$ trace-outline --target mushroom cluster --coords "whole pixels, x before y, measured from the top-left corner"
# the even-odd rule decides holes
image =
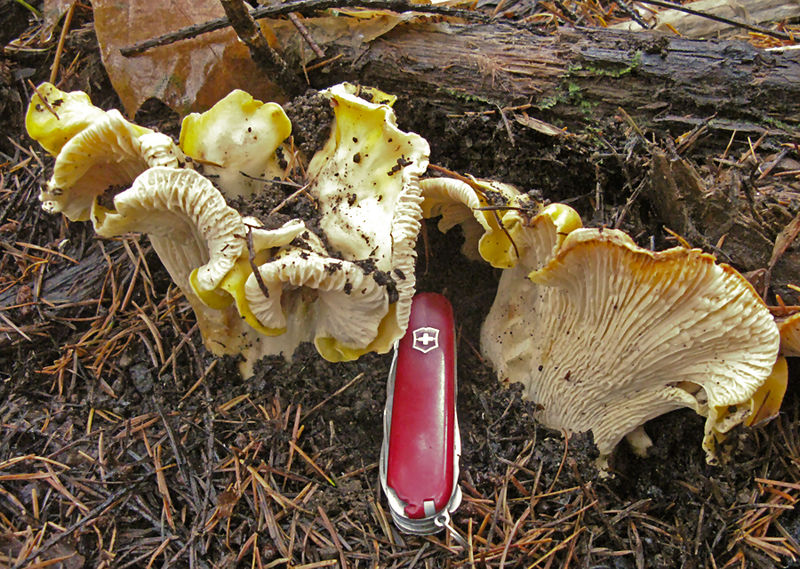
[[[742,275],[699,250],[680,247],[658,252],[642,249],[620,230],[583,228],[579,215],[566,204],[544,204],[508,185],[469,178],[421,178],[428,166],[429,145],[421,136],[399,130],[391,107],[393,96],[344,83],[321,92],[332,116],[323,145],[309,158],[293,147],[291,122],[280,105],[259,102],[240,90],[231,93],[206,112],[185,117],[178,144],[165,135],[127,121],[116,111],[99,110],[84,93],[65,93],[45,83],[37,88],[26,118],[28,133],[56,158],[53,175],[40,194],[44,209],[78,220],[90,220],[99,235],[107,237],[133,232],[146,233],[163,263],[194,309],[206,344],[215,354],[244,354],[243,375],[265,354],[291,355],[300,342],[312,340],[321,355],[331,361],[354,359],[369,351],[387,352],[406,329],[415,283],[415,243],[422,217],[440,217],[440,231],[460,224],[465,236],[463,252],[503,270],[495,300],[481,331],[481,349],[503,382],[520,382],[544,425],[569,432],[591,431],[602,456],[608,456],[623,437],[643,454],[650,442],[642,427],[648,419],[685,406],[706,417],[704,445],[709,461],[715,461],[717,443],[735,424],[760,424],[776,415],[787,383],[786,361],[777,355],[781,336],[767,307]],[[242,206],[274,190],[275,183],[293,186],[288,196],[265,217]],[[300,193],[307,198],[315,215],[279,219],[270,215]],[[782,322],[785,355],[798,355],[797,317]]]
[[[576,212],[564,204],[542,205],[517,192],[501,206],[496,198],[497,186],[491,183],[437,178],[423,181],[426,216],[442,215],[439,225],[443,230],[461,223],[473,246],[488,263],[503,268],[495,300],[481,331],[481,350],[503,381],[523,383],[525,396],[537,404],[538,418],[544,425],[569,432],[592,431],[601,456],[607,456],[626,435],[636,451],[643,453],[651,443],[641,427],[646,421],[676,408],[687,407],[706,417],[704,445],[709,462],[716,460],[715,443],[736,424],[761,421],[775,415],[781,399],[768,396],[767,378],[785,379],[785,369],[772,376],[779,344],[779,332],[765,304],[742,275],[699,250],[679,247],[657,253],[641,248],[619,230],[583,228]]]
[[[104,111],[92,105],[85,93],[63,93],[50,84],[42,84],[31,101],[26,120],[29,134],[56,157],[54,172],[40,196],[46,211],[61,212],[72,220],[91,220],[98,235],[108,237],[131,232],[146,233],[167,270],[194,307],[206,345],[216,354],[243,353],[250,364],[262,355],[280,353],[290,356],[300,342],[313,341],[322,356],[332,361],[356,358],[368,351],[386,352],[405,329],[414,288],[415,243],[422,211],[419,178],[427,167],[429,148],[423,137],[398,130],[388,95],[342,83],[322,92],[333,110],[327,143],[309,160],[286,145],[292,125],[280,105],[258,101],[242,91],[234,91],[204,114],[191,114],[184,119],[178,145],[169,137],[126,121],[116,110]],[[291,168],[286,155],[305,173],[299,188],[317,208],[317,222],[293,218],[275,227],[230,206],[237,199],[255,199],[274,182],[287,181]]]

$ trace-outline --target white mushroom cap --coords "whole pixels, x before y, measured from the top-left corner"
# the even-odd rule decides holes
[[[627,235],[616,230],[577,229],[568,234],[553,259],[524,279],[524,264],[503,273],[494,304],[482,330],[482,349],[504,380],[523,383],[528,397],[542,407],[538,418],[547,426],[572,432],[592,431],[601,454],[609,455],[620,439],[652,418],[680,407],[689,407],[707,416],[704,444],[709,460],[714,460],[714,436],[746,418],[750,399],[770,374],[778,352],[778,331],[761,299],[741,275],[698,250],[676,248],[656,253],[637,247]],[[553,231],[554,225],[540,224],[541,229]],[[739,405],[745,411],[731,413]]]
[[[115,196],[113,211],[97,205],[92,212],[92,220],[99,236],[110,237],[129,232],[147,233],[156,251],[173,279],[183,290],[190,289],[190,283],[200,295],[215,290],[245,250],[245,227],[238,212],[228,206],[220,193],[209,180],[192,170],[163,167],[152,167],[136,178],[132,186]]]
[[[250,309],[263,326],[284,330],[288,324],[283,310],[291,306],[291,312],[302,311],[307,314],[308,319],[315,322],[313,337],[319,351],[330,360],[352,359],[347,349],[356,352],[364,347],[366,339],[375,339],[383,317],[387,314],[389,302],[385,287],[375,281],[374,272],[370,274],[353,262],[338,260],[294,248],[274,260],[259,266],[260,279],[270,294],[266,296],[254,274],[249,277],[245,286],[245,293]]]
[[[26,125],[31,136],[36,139],[49,151],[57,155],[53,175],[40,195],[44,210],[51,212],[63,212],[70,220],[87,220],[96,198],[107,192],[113,193],[129,186],[138,175],[152,165],[177,167],[182,160],[182,153],[169,137],[129,122],[117,110],[104,111],[93,106],[84,92],[65,93],[46,83],[37,89],[55,112],[59,113],[57,118],[35,94],[29,107]]]
[[[331,134],[325,145],[312,159],[308,168],[309,192],[319,200],[322,227],[330,247],[342,255],[344,260],[372,260],[378,269],[394,273],[398,291],[397,318],[403,330],[408,318],[414,287],[415,242],[420,226],[422,198],[418,179],[428,166],[429,144],[417,134],[404,132],[398,129],[393,111],[387,104],[369,102],[357,96],[358,87],[344,83],[322,92],[332,100],[335,118]]]
[[[510,185],[494,181],[470,179],[470,183],[452,178],[441,177],[422,180],[423,198],[423,215],[427,218],[442,216],[437,225],[440,231],[446,232],[456,225],[461,225],[464,236],[462,251],[467,257],[475,260],[482,258],[498,269],[513,267],[522,253],[519,248],[525,236],[514,234],[525,216],[537,214],[543,205],[535,202]],[[563,213],[572,217],[571,225],[581,226],[580,218],[573,209],[562,206]]]
[[[214,177],[217,184],[227,197],[254,195],[263,186],[265,181],[283,177],[284,171],[276,152],[284,141],[291,133],[291,124],[280,104],[260,102],[244,91],[234,90],[206,112],[189,114],[183,119],[179,145],[186,155],[202,162],[205,173]]]
[[[76,135],[64,145],[56,159],[53,175],[40,197],[46,210],[63,213],[69,218],[75,220],[86,220],[96,199],[108,191],[112,194],[130,185],[136,177],[149,167],[147,157],[163,165],[177,167],[179,151],[168,137],[142,128],[127,121],[113,109],[103,117]],[[141,144],[142,136],[146,145]]]
[[[134,232],[147,234],[156,252],[175,283],[181,288],[194,310],[206,345],[214,354],[240,353],[249,349],[256,339],[250,328],[243,323],[229,297],[221,295],[217,290],[238,259],[246,253],[246,229],[238,212],[229,207],[220,193],[209,180],[192,170],[166,167],[153,167],[138,176],[130,187],[113,196],[113,209],[97,204],[93,206],[91,218],[98,236],[109,237]]]
[[[252,243],[246,255],[239,258],[212,294],[200,295],[210,306],[223,308],[225,298],[232,297],[240,314],[251,328],[264,336],[280,337],[274,341],[285,354],[301,341],[313,340],[323,357],[335,361],[355,358],[368,351],[386,352],[405,329],[414,283],[415,242],[421,217],[419,176],[427,167],[428,145],[420,136],[398,130],[391,107],[356,96],[359,89],[345,83],[323,92],[331,101],[335,116],[329,139],[307,167],[307,192],[318,205],[322,235],[317,235],[300,223],[270,234],[248,222],[248,236]],[[221,117],[242,115],[245,119],[236,119],[234,131],[250,114],[241,114],[239,107],[250,105],[255,115],[266,109],[250,99],[241,103],[242,94],[231,97],[191,123],[184,123],[184,133],[199,133],[221,127]],[[258,148],[246,141],[241,150],[223,134],[222,149],[226,170],[249,159]],[[208,145],[202,160],[220,160]],[[195,154],[182,133],[182,143],[189,156]],[[273,340],[259,340],[261,354]],[[231,193],[222,177],[217,182],[224,191]],[[272,143],[262,153],[275,155]],[[277,145],[282,135],[272,140]],[[204,127],[201,119],[210,121]]]
[[[26,129],[29,135],[40,144],[49,154],[56,155],[61,149],[73,136],[101,118],[106,113],[101,109],[95,107],[86,93],[80,91],[72,92],[63,92],[50,83],[42,83],[36,88],[36,92],[32,97],[26,115]]]

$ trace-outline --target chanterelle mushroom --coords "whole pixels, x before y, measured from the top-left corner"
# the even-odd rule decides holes
[[[87,220],[93,204],[99,197],[111,202],[114,193],[130,185],[135,177],[151,166],[182,166],[183,155],[169,137],[129,122],[117,110],[103,111],[94,106],[83,92],[64,93],[47,82],[39,86],[29,106],[26,118],[26,126],[30,135],[57,157],[53,175],[41,193],[43,208],[51,212],[63,212],[70,220]]]
[[[277,150],[291,133],[291,123],[280,105],[273,103],[262,103],[244,91],[234,90],[205,113],[192,113],[183,119],[180,137],[180,146],[187,156],[200,161],[206,174],[214,176],[217,184],[227,197],[250,196],[258,192],[264,181],[284,177]]]
[[[800,357],[800,311],[795,313],[776,317],[776,321],[780,335],[780,354],[770,375],[754,396],[751,402],[751,411],[746,420],[746,425],[757,425],[768,421],[778,415],[788,384],[788,365],[786,357]]]
[[[465,240],[461,251],[468,257],[474,259],[482,258],[494,267],[507,268],[514,266],[520,253],[516,242],[525,239],[520,236],[513,236],[521,226],[520,210],[536,213],[542,205],[535,202],[512,186],[498,182],[472,179],[471,183],[451,178],[431,178],[422,180],[423,196],[423,213],[425,218],[440,217],[438,228],[445,233],[456,225],[461,225]],[[566,208],[572,215],[570,226],[581,226],[580,217],[570,208]]]
[[[539,405],[538,420],[550,427],[576,433],[591,430],[601,455],[608,456],[620,440],[628,434],[635,450],[642,451],[651,443],[640,426],[653,417],[681,407],[689,407],[707,417],[704,444],[709,460],[714,461],[715,438],[739,423],[754,423],[769,417],[775,407],[771,381],[780,382],[780,365],[775,365],[778,346],[778,331],[764,303],[741,275],[698,250],[676,248],[656,253],[637,247],[627,235],[616,230],[583,229],[576,212],[562,203],[541,207],[506,189],[506,201],[486,209],[486,183],[438,179],[423,180],[426,216],[443,215],[440,225],[444,230],[457,223],[466,226],[466,236],[487,232],[471,245],[492,265],[504,268],[495,300],[481,331],[481,349],[504,382],[522,382],[527,397]],[[492,225],[488,213],[496,216]]]
[[[291,353],[301,341],[313,340],[322,355],[331,360],[353,359],[368,351],[387,351],[405,329],[414,288],[414,246],[422,213],[418,179],[428,166],[428,143],[417,135],[399,130],[385,94],[344,84],[323,91],[334,111],[329,140],[306,166],[303,190],[320,212],[316,221],[293,219],[274,229],[230,207],[226,198],[255,199],[285,174],[281,146],[292,127],[280,106],[255,101],[243,91],[234,92],[205,114],[186,117],[181,136],[182,150],[167,137],[126,121],[118,112],[97,110],[82,93],[65,94],[46,84],[37,89],[47,101],[33,97],[27,121],[32,136],[57,155],[53,178],[41,195],[44,208],[62,212],[74,219],[91,219],[100,235],[109,236],[134,231],[147,233],[164,264],[194,307],[207,345],[217,353],[245,352],[250,361],[265,353]],[[187,167],[199,162],[198,172]],[[365,91],[372,101],[358,96]]]
[[[188,288],[190,275],[194,273],[193,283],[200,292],[216,288],[245,249],[242,236],[246,231],[240,215],[227,205],[223,197],[210,181],[193,170],[164,167],[152,167],[137,177],[131,187],[119,193],[108,207],[95,203],[92,213],[92,221],[99,236],[109,237],[135,231],[145,233],[150,237],[155,249],[174,281],[184,290]]]
[[[792,357],[800,357],[800,312],[796,312],[787,316],[779,317],[777,320],[781,338],[781,351],[785,356]]]
[[[741,275],[698,250],[676,248],[656,253],[637,247],[627,235],[615,230],[579,229],[569,234],[554,257],[524,278],[525,264],[503,274],[494,305],[482,329],[482,349],[504,380],[522,382],[529,398],[540,404],[539,419],[548,426],[573,432],[592,431],[601,455],[609,455],[620,440],[652,418],[681,407],[690,407],[707,418],[703,445],[710,461],[714,460],[715,436],[744,421],[750,412],[750,400],[769,375],[777,358],[778,332],[764,303]]]
[[[257,271],[245,260],[238,262],[220,285],[219,292],[232,294],[240,313],[253,328],[266,335],[288,336],[295,345],[303,340],[313,340],[319,352],[328,360],[353,359],[370,350],[386,352],[405,329],[414,285],[414,246],[422,212],[418,178],[427,167],[428,145],[420,136],[398,130],[391,108],[385,104],[368,101],[358,96],[359,89],[344,83],[322,92],[331,102],[334,118],[329,139],[308,163],[305,191],[316,203],[319,211],[319,235],[307,227],[292,244],[266,252],[255,241],[251,251]],[[369,93],[375,99],[378,91]]]

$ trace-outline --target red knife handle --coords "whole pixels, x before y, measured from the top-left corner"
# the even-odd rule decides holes
[[[455,329],[452,308],[445,296],[433,293],[419,293],[413,299],[407,333],[398,343],[394,370],[394,388],[391,394],[391,415],[386,472],[386,483],[405,504],[404,515],[412,519],[422,519],[445,509],[454,493],[455,479],[457,434],[455,406],[456,379]]]

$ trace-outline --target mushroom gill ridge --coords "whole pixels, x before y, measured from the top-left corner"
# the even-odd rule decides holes
[[[503,379],[523,383],[527,396],[541,407],[537,417],[547,426],[572,432],[592,431],[601,454],[608,456],[620,440],[652,418],[679,407],[689,407],[707,418],[703,445],[710,462],[715,460],[715,438],[747,418],[750,400],[772,371],[778,348],[777,328],[767,308],[746,280],[728,265],[717,264],[712,256],[695,249],[675,248],[655,253],[637,246],[624,232],[605,229],[577,229],[568,235],[554,257],[522,279],[522,266],[503,273],[494,304],[482,330],[482,349]]]

